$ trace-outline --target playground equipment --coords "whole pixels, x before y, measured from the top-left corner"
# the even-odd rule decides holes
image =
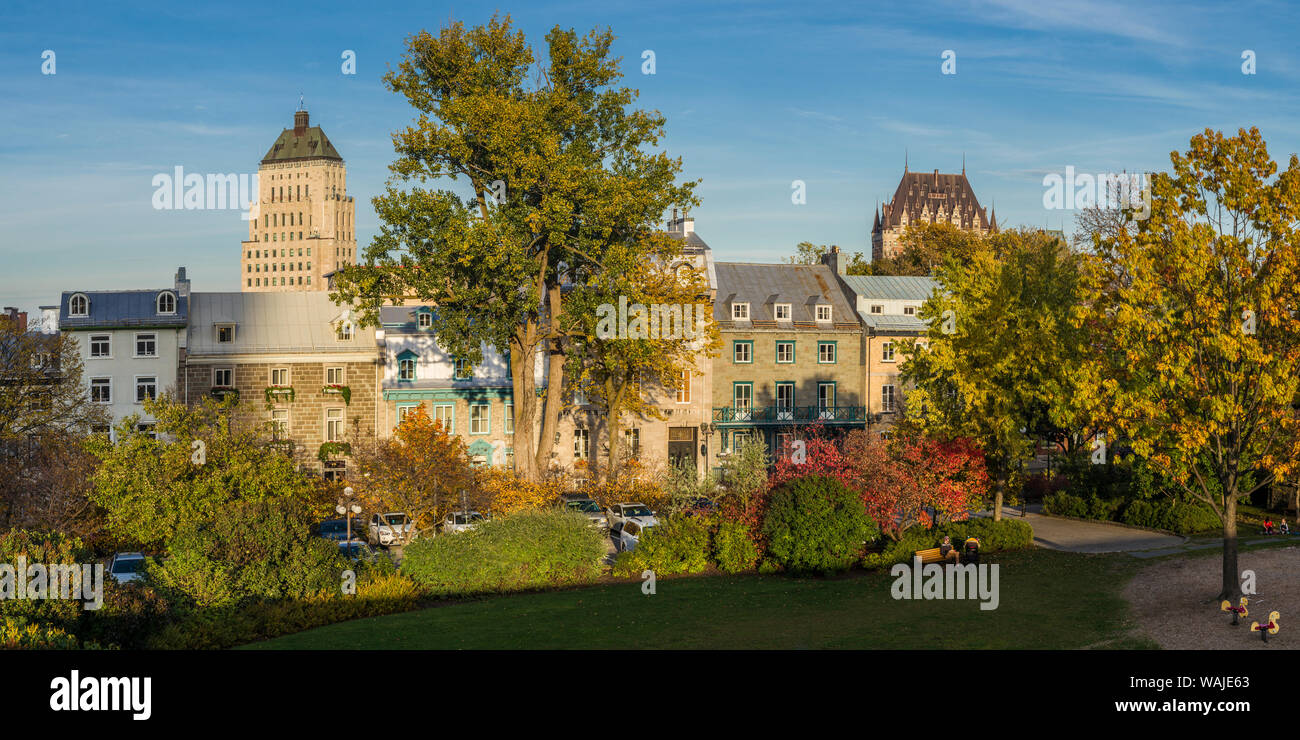
[[[1233,615],[1232,622],[1233,627],[1239,625],[1239,618],[1244,618],[1248,616],[1247,603],[1247,597],[1243,596],[1240,599],[1239,606],[1233,607],[1228,600],[1221,601],[1221,611],[1231,611]]]
[[[1269,634],[1277,634],[1280,628],[1278,623],[1280,615],[1278,611],[1274,611],[1269,614],[1269,621],[1263,625],[1258,622],[1252,622],[1251,631],[1255,631],[1260,632],[1263,641],[1267,643]]]

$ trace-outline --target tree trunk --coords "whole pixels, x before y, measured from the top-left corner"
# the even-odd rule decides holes
[[[512,389],[515,417],[515,468],[518,475],[527,481],[536,481],[540,478],[535,451],[537,447],[536,427],[537,405],[534,370],[536,359],[536,347],[529,340],[528,331],[521,327],[511,339],[511,363]]]
[[[1235,602],[1241,595],[1238,565],[1238,550],[1236,514],[1237,510],[1237,498],[1235,488],[1231,493],[1225,496],[1224,520],[1222,591],[1218,598]]]
[[[561,337],[561,315],[562,307],[560,286],[556,285],[548,289],[548,305],[550,333],[552,339],[548,342],[546,399],[542,409],[543,417],[541,431],[535,454],[535,469],[538,477],[531,480],[540,480],[540,474],[547,470],[554,445],[561,410],[565,359]],[[534,388],[531,400],[536,405],[536,393]]]
[[[619,454],[621,443],[619,432],[621,431],[621,410],[622,390],[616,391],[614,381],[610,378],[606,383],[606,409],[607,417],[606,426],[609,438],[609,453],[608,476],[616,481],[620,469]]]
[[[1002,510],[1004,498],[1004,493],[1007,483],[1007,477],[1005,473],[999,473],[995,483],[993,511],[993,520],[996,522],[1002,520]]]

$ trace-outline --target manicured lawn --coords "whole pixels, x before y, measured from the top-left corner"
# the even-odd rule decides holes
[[[923,648],[1068,649],[1088,646],[1153,647],[1147,641],[1128,638],[1128,609],[1119,592],[1140,563],[1124,555],[1086,555],[1043,550],[987,555],[984,562],[999,563],[1000,604],[996,610],[980,611],[978,601],[894,600],[889,593],[894,579],[886,574],[861,572],[830,579],[756,575],[659,578],[656,595],[642,595],[640,582],[622,582],[566,591],[504,596],[337,624],[250,645],[246,649],[754,649],[858,649]]]

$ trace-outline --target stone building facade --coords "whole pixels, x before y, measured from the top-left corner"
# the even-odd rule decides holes
[[[284,129],[260,163],[257,200],[250,208],[249,238],[241,244],[240,285],[243,292],[284,292],[327,291],[327,276],[343,266],[356,263],[355,202],[347,192],[347,170],[345,163],[320,126],[309,126],[309,112],[302,110],[295,112],[293,129]]]
[[[199,403],[206,397],[224,398],[233,394],[238,398],[238,420],[263,427],[273,443],[281,445],[302,467],[335,479],[347,475],[351,446],[373,440],[382,426],[378,401],[382,357],[373,328],[357,328],[348,310],[331,303],[326,293],[193,293],[183,391],[187,403]]]

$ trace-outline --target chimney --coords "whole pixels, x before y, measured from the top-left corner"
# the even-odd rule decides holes
[[[679,217],[677,208],[674,208],[672,218],[668,225],[668,229],[669,233],[677,234],[684,237],[689,235],[694,232],[694,219],[688,215],[683,214]]]
[[[18,311],[17,307],[4,307],[3,312],[5,320],[15,327],[18,333],[26,333],[27,329],[27,313]]]
[[[301,136],[305,135],[309,121],[309,113],[305,110],[301,110],[294,113],[294,132],[295,136]]]
[[[845,274],[846,266],[843,261],[841,252],[837,245],[832,245],[827,253],[822,256],[822,262],[830,267],[836,274],[841,275]]]
[[[188,297],[190,292],[190,282],[186,275],[186,267],[179,267],[175,277],[175,289],[179,297]]]

